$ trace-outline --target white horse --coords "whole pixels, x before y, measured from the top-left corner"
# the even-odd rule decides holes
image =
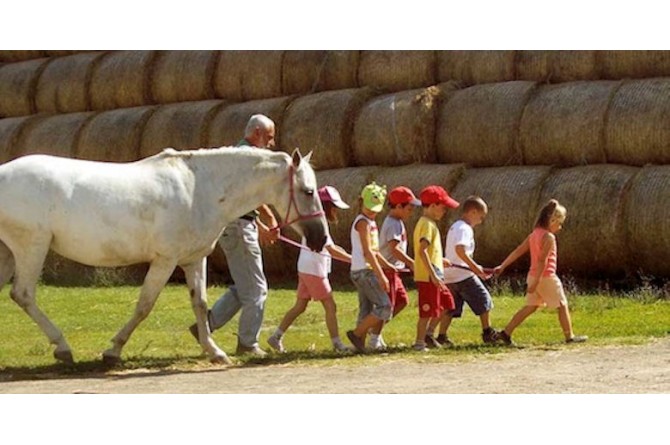
[[[230,363],[228,357],[212,340],[206,319],[206,256],[212,252],[226,224],[265,203],[272,204],[299,233],[306,237],[310,248],[320,251],[325,242],[327,228],[317,190],[315,174],[309,163],[310,154],[303,158],[297,150],[291,155],[262,149],[222,148],[178,152],[170,148],[154,156],[131,163],[104,163],[41,155],[26,156],[0,166],[0,289],[14,276],[11,298],[36,322],[55,347],[54,358],[69,363],[73,362],[71,350],[62,333],[37,306],[35,298],[36,286],[49,248],[65,257],[83,264],[103,267],[150,263],[133,316],[112,340],[112,347],[103,352],[103,360],[110,365],[118,362],[123,347],[136,327],[147,317],[176,266],[184,270],[198,327],[200,344],[213,362]]]

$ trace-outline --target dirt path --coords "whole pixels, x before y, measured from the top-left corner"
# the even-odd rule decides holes
[[[670,338],[664,338],[639,346],[593,347],[566,347],[548,351],[535,349],[488,356],[480,356],[449,363],[414,363],[390,358],[375,366],[345,366],[311,367],[295,365],[281,365],[180,372],[136,371],[129,373],[78,378],[0,382],[0,393],[290,393],[670,393]]]

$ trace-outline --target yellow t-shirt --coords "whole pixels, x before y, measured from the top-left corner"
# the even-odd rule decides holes
[[[415,227],[413,236],[414,254],[415,265],[414,266],[414,280],[417,282],[430,282],[430,277],[429,272],[424,263],[420,257],[421,240],[423,239],[429,242],[427,251],[431,263],[438,271],[438,277],[443,273],[443,263],[442,259],[443,255],[442,245],[439,230],[435,221],[427,217],[422,216]]]

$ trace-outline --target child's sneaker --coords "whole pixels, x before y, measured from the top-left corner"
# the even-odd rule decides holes
[[[441,348],[441,344],[431,335],[426,335],[424,339],[427,348]]]
[[[352,352],[353,352],[353,349],[349,347],[342,343],[334,343],[333,345],[333,349],[337,352],[347,353]]]
[[[415,343],[412,347],[412,348],[414,351],[423,352],[428,352],[428,349],[425,344],[417,343]]]
[[[492,328],[490,327],[482,331],[482,339],[485,344],[495,344],[496,342],[497,336],[497,332]]]
[[[454,343],[444,334],[440,334],[434,339],[442,346],[440,347],[446,348],[453,347]]]
[[[346,332],[347,337],[354,346],[358,352],[363,353],[365,352],[365,348],[364,339],[361,338],[355,335],[353,330],[351,330]]]
[[[588,336],[574,336],[566,340],[566,343],[582,343],[587,341],[588,340]]]
[[[514,344],[510,336],[503,330],[500,331],[495,333],[495,340],[507,346],[514,346]]]
[[[286,351],[283,346],[282,339],[277,337],[273,335],[268,338],[267,343],[275,350],[280,353],[282,353],[286,352]]]

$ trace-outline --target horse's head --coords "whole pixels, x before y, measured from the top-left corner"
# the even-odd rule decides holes
[[[309,162],[311,153],[303,158],[297,148],[292,155],[289,167],[288,183],[289,195],[285,201],[287,205],[275,205],[281,216],[285,215],[284,225],[290,225],[300,234],[306,238],[307,247],[320,252],[325,244],[328,231],[327,223],[317,191],[316,176]]]

